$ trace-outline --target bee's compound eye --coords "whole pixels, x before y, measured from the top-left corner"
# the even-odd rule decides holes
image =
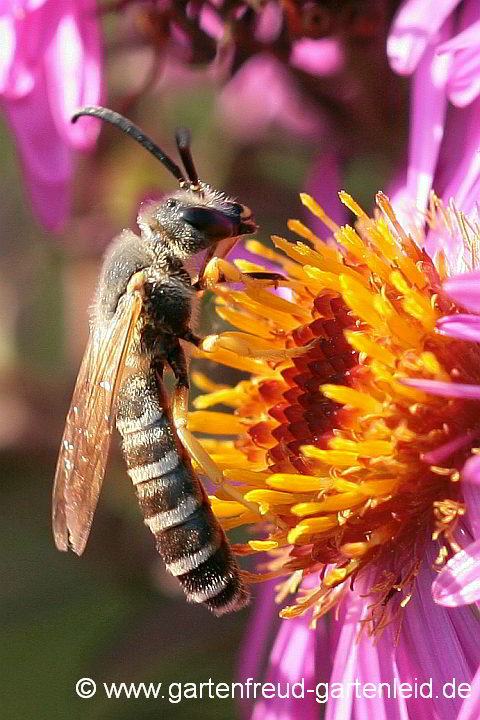
[[[176,206],[177,205],[177,201],[173,198],[169,198],[166,202],[166,206],[169,208],[172,208]]]
[[[184,221],[197,230],[203,233],[208,237],[212,239],[232,237],[238,223],[231,216],[215,209],[203,206],[190,206],[181,209],[179,215]]]

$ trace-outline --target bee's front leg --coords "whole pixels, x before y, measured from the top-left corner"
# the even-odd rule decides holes
[[[197,280],[193,283],[193,287],[200,292],[206,289],[211,289],[218,284],[228,282],[248,284],[254,281],[257,286],[264,287],[278,287],[278,283],[285,279],[281,274],[270,272],[241,272],[236,266],[222,258],[217,257],[213,257],[207,264]]]

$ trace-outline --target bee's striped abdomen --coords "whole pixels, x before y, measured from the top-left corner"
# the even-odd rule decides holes
[[[243,607],[248,601],[248,593],[240,578],[237,564],[223,532],[211,509],[206,495],[173,431],[170,416],[155,372],[133,374],[125,380],[119,394],[117,417],[117,426],[123,438],[123,448],[129,474],[133,482],[145,522],[155,536],[157,548],[163,557],[168,571],[179,579],[189,601],[205,604],[217,615]]]

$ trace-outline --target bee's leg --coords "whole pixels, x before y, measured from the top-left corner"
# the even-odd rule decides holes
[[[300,347],[286,348],[271,348],[269,343],[262,342],[245,333],[233,332],[227,332],[220,335],[210,335],[204,338],[197,335],[187,328],[182,334],[179,334],[179,338],[188,342],[207,353],[211,353],[220,348],[226,349],[239,355],[246,357],[268,360],[279,362],[294,357],[300,356],[306,353],[310,349],[310,345]]]
[[[220,335],[211,335],[196,345],[209,354],[218,348],[226,349],[241,356],[279,362],[287,359],[305,354],[309,348],[272,348],[270,344],[243,333],[224,333]],[[256,289],[260,283],[263,287],[270,286],[277,287],[280,282],[286,279],[278,273],[260,272],[243,273],[232,264],[222,258],[214,257],[207,264],[203,275],[194,286],[200,290],[209,289],[223,282],[231,282],[242,283],[248,286],[253,284]]]
[[[213,353],[219,349],[227,350],[245,358],[260,359],[267,361],[280,362],[304,355],[311,349],[311,344],[299,347],[283,348],[279,347],[275,348],[270,346],[269,342],[248,334],[239,332],[225,332],[219,335],[209,335],[201,341],[200,349],[207,353]]]
[[[248,284],[254,280],[256,286],[269,287],[269,286],[278,287],[278,283],[286,279],[280,273],[266,272],[242,272],[232,264],[222,258],[217,257],[213,257],[207,264],[197,281],[193,285],[197,290],[201,291],[212,288],[219,283],[230,282]]]
[[[268,513],[261,514],[258,504],[247,501],[239,491],[227,482],[222,472],[198,440],[187,427],[188,415],[188,379],[186,359],[179,342],[169,353],[168,360],[177,381],[173,394],[172,411],[172,417],[177,436],[183,446],[214,485],[223,489],[231,498],[240,503],[253,513],[262,517],[271,518]],[[271,519],[278,524],[278,520]]]
[[[204,338],[193,333],[190,328],[186,328],[184,332],[178,335],[179,339],[184,340],[192,344],[199,349],[202,343]]]

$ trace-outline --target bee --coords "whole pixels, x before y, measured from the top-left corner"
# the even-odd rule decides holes
[[[57,549],[84,553],[103,479],[114,425],[121,434],[123,454],[143,515],[169,572],[180,581],[188,601],[203,604],[217,615],[240,609],[248,603],[249,595],[227,539],[212,511],[206,492],[192,467],[191,456],[215,480],[221,482],[221,473],[186,426],[189,379],[186,356],[180,340],[198,347],[202,341],[191,329],[192,302],[201,287],[206,264],[218,252],[222,257],[242,235],[252,234],[257,228],[251,210],[199,180],[191,154],[189,132],[182,128],[176,130],[176,144],[186,173],[130,121],[106,107],[82,107],[71,120],[84,116],[94,116],[121,129],[154,155],[178,181],[181,188],[160,200],[141,205],[138,216],[139,236],[127,228],[107,248],[91,312],[89,340],[78,375],[58,457],[53,492],[53,531]],[[207,253],[196,283],[187,270],[186,261],[203,250]],[[170,403],[162,379],[167,366],[174,372],[175,384]]]

